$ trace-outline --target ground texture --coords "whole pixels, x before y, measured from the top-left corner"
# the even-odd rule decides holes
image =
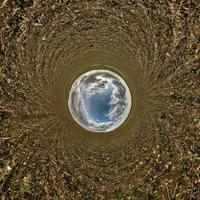
[[[1,199],[106,199],[156,199],[161,200],[182,199],[186,200],[199,199],[200,191],[200,53],[200,4],[198,0],[87,0],[56,0],[52,1],[42,0],[0,0],[0,193]],[[113,66],[113,70],[120,73],[127,81],[134,97],[134,107],[127,123],[120,129],[112,133],[97,136],[91,133],[87,133],[75,124],[68,113],[66,103],[66,92],[75,76],[89,69],[93,69],[95,63],[103,65]]]

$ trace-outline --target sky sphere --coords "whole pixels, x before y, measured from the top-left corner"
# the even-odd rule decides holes
[[[68,104],[69,109],[72,116],[77,123],[84,128],[89,131],[94,132],[108,132],[112,131],[120,126],[127,118],[131,110],[132,100],[130,91],[126,83],[120,76],[115,73],[108,70],[92,70],[81,75],[72,85],[69,93]]]

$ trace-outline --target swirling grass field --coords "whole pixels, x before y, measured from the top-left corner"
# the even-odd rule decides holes
[[[83,200],[110,199],[149,199],[168,200],[179,199],[190,200],[199,199],[200,191],[200,140],[200,4],[198,0],[182,0],[178,1],[160,0],[53,0],[1,0],[0,5],[0,158],[0,191],[1,199],[78,199]],[[112,71],[120,75],[126,82],[134,99],[130,115],[123,125],[113,131],[103,134],[89,132],[78,125],[73,119],[68,109],[67,102],[69,91],[72,84],[80,75],[90,70],[95,70],[101,68]]]

